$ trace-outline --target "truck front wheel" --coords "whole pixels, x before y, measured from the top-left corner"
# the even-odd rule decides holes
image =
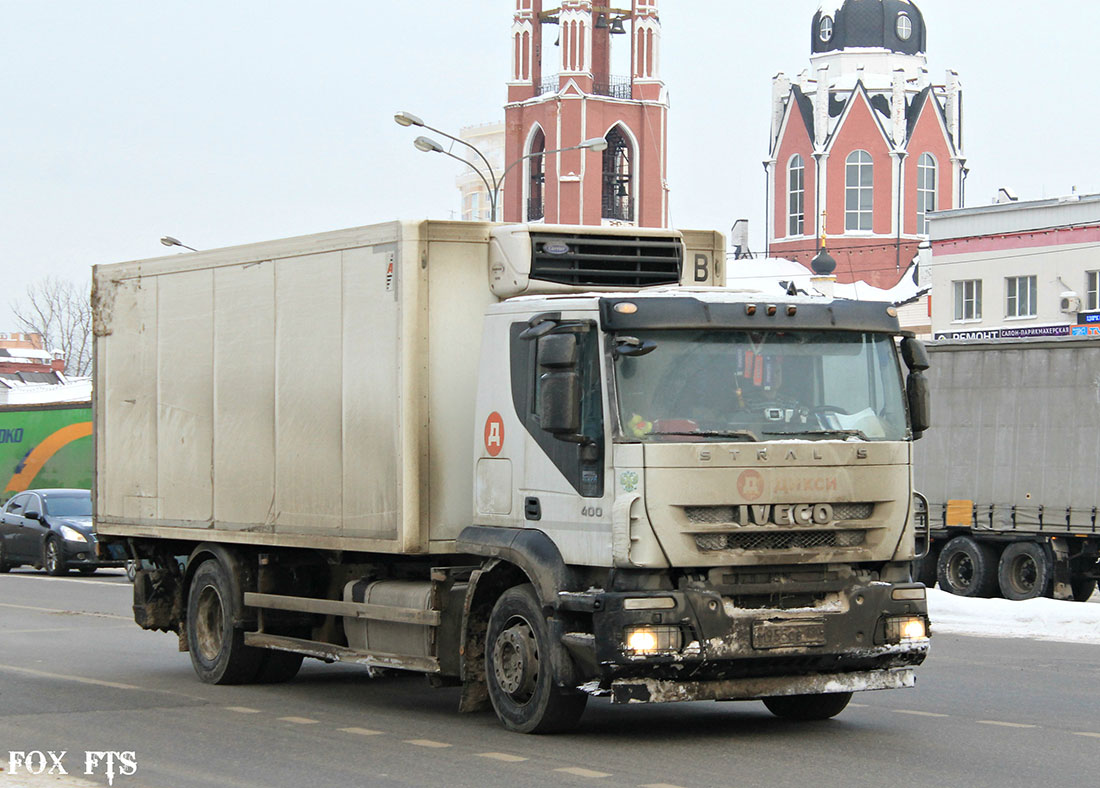
[[[187,616],[187,634],[190,655],[194,669],[202,681],[213,684],[239,684],[254,681],[263,665],[265,651],[244,645],[242,630],[233,624],[238,617],[240,600],[234,599],[233,586],[227,569],[218,559],[204,561],[194,573],[188,595]]]
[[[572,729],[579,721],[586,705],[587,695],[555,686],[552,665],[549,629],[532,585],[528,584],[510,588],[497,601],[490,616],[486,650],[488,691],[491,702],[498,717],[507,728],[521,733],[553,733]]]
[[[839,714],[848,705],[853,693],[841,693],[781,696],[764,698],[763,702],[770,712],[778,717],[803,721],[815,721],[829,719]]]

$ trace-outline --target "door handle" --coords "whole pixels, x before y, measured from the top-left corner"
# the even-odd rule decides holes
[[[538,497],[526,497],[524,505],[525,520],[536,521],[541,520],[541,506]]]

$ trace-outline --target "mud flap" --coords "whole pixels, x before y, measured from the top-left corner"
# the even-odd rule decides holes
[[[648,679],[626,679],[615,681],[611,687],[613,703],[651,703],[708,700],[747,700],[791,695],[841,693],[860,691],[907,688],[915,685],[914,671],[910,668],[802,676],[781,676],[694,682]]]

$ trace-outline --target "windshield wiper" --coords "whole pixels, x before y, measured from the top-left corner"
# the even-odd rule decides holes
[[[862,430],[854,429],[830,429],[828,430],[803,430],[781,431],[764,431],[763,435],[777,435],[813,437],[857,437],[865,441],[870,441],[870,439]]]
[[[730,438],[758,442],[759,438],[753,433],[747,430],[723,431],[697,430],[692,431],[655,431],[648,434],[653,435],[685,436],[700,437],[707,437]]]

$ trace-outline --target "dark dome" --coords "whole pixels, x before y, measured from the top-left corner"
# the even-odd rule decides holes
[[[915,4],[906,0],[825,0],[813,20],[811,37],[813,54],[845,50],[849,48],[882,48],[904,54],[926,53],[926,30],[922,14]]]

